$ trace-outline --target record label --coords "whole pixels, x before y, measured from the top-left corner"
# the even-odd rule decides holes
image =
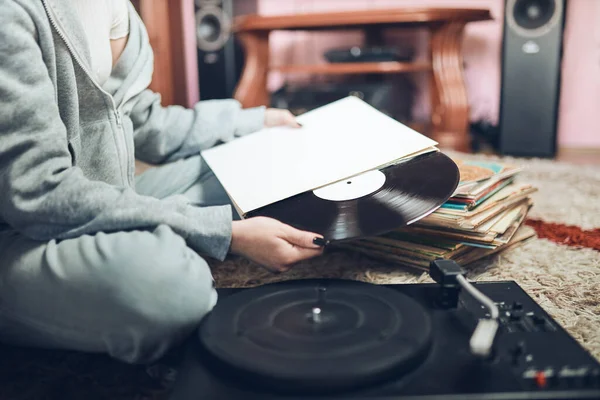
[[[344,201],[356,199],[373,193],[379,189],[385,184],[386,178],[385,174],[378,170],[372,170],[345,180],[334,183],[320,188],[313,191],[314,195],[322,199],[332,201]]]

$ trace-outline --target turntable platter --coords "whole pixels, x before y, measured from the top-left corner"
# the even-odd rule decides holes
[[[293,392],[327,392],[347,390],[375,383],[410,371],[423,362],[428,353],[431,341],[431,320],[423,307],[407,296],[385,287],[354,281],[332,280],[303,280],[277,283],[239,292],[220,301],[212,312],[204,319],[199,331],[200,344],[209,359],[208,363],[228,375],[255,385]]]

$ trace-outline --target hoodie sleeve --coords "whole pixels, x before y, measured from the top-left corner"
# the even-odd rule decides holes
[[[118,104],[123,104],[123,113],[130,117],[134,127],[134,140],[137,159],[153,164],[159,164],[196,154],[210,147],[259,130],[264,127],[264,115],[265,107],[242,109],[240,103],[233,99],[201,101],[190,109],[179,106],[162,106],[160,95],[148,89],[152,78],[154,59],[147,32],[137,12],[131,5],[129,9],[130,23],[130,32],[127,44],[104,88],[113,95]]]
[[[86,178],[80,169],[73,166],[68,146],[66,127],[60,118],[55,91],[37,41],[36,25],[29,14],[15,1],[0,0],[0,116],[0,218],[22,234],[37,240],[64,239],[104,231],[150,229],[163,224],[169,226],[186,240],[189,246],[200,252],[219,259],[225,258],[230,245],[232,213],[230,206],[197,208],[189,205],[183,196],[162,200],[139,195],[129,188],[114,186]]]

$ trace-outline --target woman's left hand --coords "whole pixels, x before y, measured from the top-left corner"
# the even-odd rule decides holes
[[[297,122],[295,116],[288,110],[282,109],[269,108],[265,110],[265,121],[264,123],[265,127],[286,126],[297,128],[302,126]]]

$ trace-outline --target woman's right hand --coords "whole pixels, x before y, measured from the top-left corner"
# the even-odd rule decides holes
[[[232,230],[231,252],[245,257],[273,271],[288,271],[294,263],[323,254],[323,247],[313,243],[314,238],[322,238],[322,235],[299,230],[274,219],[265,217],[254,217],[239,221],[233,221]]]

